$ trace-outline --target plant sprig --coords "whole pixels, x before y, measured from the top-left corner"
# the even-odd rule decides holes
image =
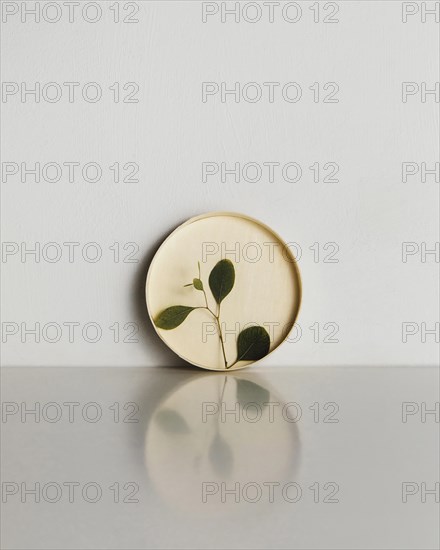
[[[164,330],[171,330],[181,325],[192,311],[199,309],[206,309],[214,318],[217,325],[225,369],[229,369],[240,361],[256,361],[269,353],[270,341],[269,335],[265,329],[258,325],[249,327],[240,332],[237,339],[237,359],[229,365],[226,357],[225,348],[220,319],[221,304],[231,291],[235,283],[235,270],[232,262],[226,258],[218,262],[211,271],[208,281],[209,287],[217,305],[217,312],[213,311],[209,306],[207,295],[201,278],[200,263],[198,261],[198,277],[194,278],[192,282],[183,286],[192,288],[203,293],[205,302],[205,306],[186,306],[180,305],[168,307],[155,317],[154,322],[157,327]]]

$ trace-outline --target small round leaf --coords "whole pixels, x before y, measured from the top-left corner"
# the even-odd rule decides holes
[[[237,339],[237,358],[236,362],[241,361],[256,361],[268,354],[270,346],[270,337],[266,330],[260,326],[252,326],[241,331]]]
[[[203,285],[202,281],[198,278],[194,278],[193,281],[193,285],[196,290],[203,291]]]

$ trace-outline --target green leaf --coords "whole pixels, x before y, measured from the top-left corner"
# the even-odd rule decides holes
[[[270,337],[266,330],[260,326],[252,326],[241,331],[237,339],[237,358],[236,362],[241,361],[255,361],[263,357],[268,354],[270,345]]]
[[[159,426],[166,432],[176,434],[180,433],[181,434],[190,432],[188,425],[184,418],[177,412],[171,409],[163,409],[158,412],[156,416],[156,420]]]
[[[180,306],[174,306],[167,308],[160,313],[154,320],[154,324],[159,328],[166,330],[170,330],[178,327],[195,308],[194,307],[184,306],[178,305]]]
[[[234,285],[235,279],[235,272],[234,267],[231,261],[224,258],[223,260],[219,261],[212,270],[209,277],[209,285],[212,293],[217,303],[220,304],[225,297],[230,293]]]
[[[193,281],[193,285],[196,290],[203,291],[203,285],[202,281],[198,278],[194,278]]]
[[[258,384],[245,379],[237,379],[237,401],[241,404],[239,405],[245,406],[249,403],[259,403],[262,407],[264,403],[268,403],[270,398],[270,392]]]

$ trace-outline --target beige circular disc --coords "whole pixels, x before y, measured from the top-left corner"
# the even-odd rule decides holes
[[[287,337],[295,322],[301,302],[301,285],[298,267],[290,249],[274,231],[258,221],[240,214],[217,212],[192,218],[180,226],[164,241],[151,262],[146,283],[146,298],[149,315],[160,338],[179,356],[193,365],[212,370],[233,370],[245,367],[273,351]]]

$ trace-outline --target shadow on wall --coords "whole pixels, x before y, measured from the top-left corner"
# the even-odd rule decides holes
[[[145,256],[139,263],[138,268],[134,276],[131,293],[131,305],[135,321],[139,325],[139,330],[142,335],[142,339],[149,353],[158,358],[154,366],[167,365],[171,365],[174,367],[188,367],[189,364],[174,353],[164,344],[158,336],[150,320],[146,304],[145,289],[148,270],[154,256],[162,243],[169,235],[180,223],[176,227],[155,241],[155,243],[150,247]]]

